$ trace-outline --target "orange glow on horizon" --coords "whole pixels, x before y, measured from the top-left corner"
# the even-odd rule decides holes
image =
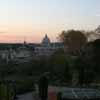
[[[34,34],[30,33],[31,34],[27,33],[28,34],[21,33],[23,34],[19,33],[21,34],[17,34],[9,33],[11,34],[7,33],[3,33],[5,34],[0,34],[0,43],[23,43],[24,41],[24,40],[28,43],[41,43],[42,40],[45,35],[46,34],[47,34],[51,41],[52,42],[56,41],[56,34],[51,34],[43,33],[45,34],[40,33],[36,34],[32,33]]]

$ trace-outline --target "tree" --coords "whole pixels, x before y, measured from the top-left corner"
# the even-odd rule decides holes
[[[50,57],[49,62],[49,69],[51,72],[53,76],[53,79],[56,75],[56,79],[62,81],[66,81],[67,83],[70,79],[71,81],[70,76],[67,60],[66,57],[64,53],[64,50],[63,49],[59,49]]]
[[[81,52],[81,55],[80,55],[77,63],[76,64],[78,70],[79,76],[79,84],[82,86],[84,84],[87,86],[89,86],[90,83],[96,82],[96,80],[98,80],[100,76],[100,51],[99,53],[100,49],[100,39],[97,39],[97,40],[90,42],[87,43],[84,47]]]
[[[94,49],[93,49],[94,51],[93,56],[94,64],[95,68],[94,66],[95,69],[94,70],[96,74],[97,77],[100,77],[100,39],[98,39],[94,41],[93,44]]]
[[[66,50],[64,51],[67,51],[69,54],[74,55],[78,55],[80,53],[80,49],[86,44],[87,40],[86,36],[85,36],[84,32],[77,30],[70,30],[66,31],[62,31],[61,35],[60,33],[60,38],[63,43],[64,43],[65,47]]]
[[[87,38],[85,34],[85,31],[73,30],[67,30],[69,31],[64,31],[60,34],[60,38],[63,43],[64,43],[65,48],[64,52],[65,51],[67,55],[66,55],[68,59],[69,71],[71,73],[72,79],[72,85],[75,85],[73,86],[77,85],[78,81],[78,77],[79,75],[79,79],[80,81],[83,81],[83,76],[82,75],[84,74],[80,74],[80,72],[84,73],[83,67],[84,68],[81,64],[83,63],[79,61],[81,61],[80,59],[81,51],[86,44],[87,42]],[[80,80],[81,79],[82,77],[82,80]],[[83,82],[79,82],[81,83]]]

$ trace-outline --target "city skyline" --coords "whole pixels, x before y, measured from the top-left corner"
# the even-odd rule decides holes
[[[41,42],[41,40],[44,36],[46,33],[50,37],[51,41],[57,41],[56,37],[57,38],[62,30],[74,29],[85,30],[94,30],[100,23],[100,8],[99,3],[100,5],[100,0],[42,0],[44,1],[40,0],[0,0],[0,42],[23,42],[24,40],[24,39],[28,42]]]

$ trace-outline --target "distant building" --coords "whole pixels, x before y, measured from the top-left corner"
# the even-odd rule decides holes
[[[63,44],[60,42],[54,42],[52,43],[47,35],[45,35],[45,36],[40,44],[35,44],[34,49],[34,51],[35,55],[40,56],[49,56],[54,53],[57,49],[61,49],[64,48]]]
[[[1,60],[3,60],[7,62],[11,61],[20,62],[26,62],[30,61],[33,57],[34,53],[34,49],[25,42],[22,44],[10,44],[11,46],[12,47],[8,48],[7,47],[9,44],[4,44],[5,48],[0,49],[0,56]]]
[[[4,59],[8,62],[10,60],[19,62],[23,61],[21,62],[25,61],[26,62],[35,57],[45,56],[49,56],[53,54],[56,50],[61,49],[65,48],[64,47],[62,43],[60,42],[54,42],[52,43],[46,34],[44,38],[43,38],[42,42],[38,44],[36,43],[29,44],[24,41],[24,43],[22,44],[0,44],[0,58],[3,59]]]
[[[14,60],[17,61],[21,61],[25,62],[29,61],[33,58],[34,54],[34,50],[31,48],[26,44],[25,45],[25,41],[24,43],[21,47],[17,48],[14,52],[15,52],[14,55],[15,53],[14,58]]]

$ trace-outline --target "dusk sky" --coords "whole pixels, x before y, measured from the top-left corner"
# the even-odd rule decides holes
[[[23,42],[24,40],[24,39],[28,42],[40,42],[41,40],[44,36],[46,33],[50,37],[52,41],[56,41],[56,37],[59,35],[62,30],[75,29],[87,30],[91,30],[95,29],[99,24],[100,26],[100,0],[0,0],[0,42]]]

